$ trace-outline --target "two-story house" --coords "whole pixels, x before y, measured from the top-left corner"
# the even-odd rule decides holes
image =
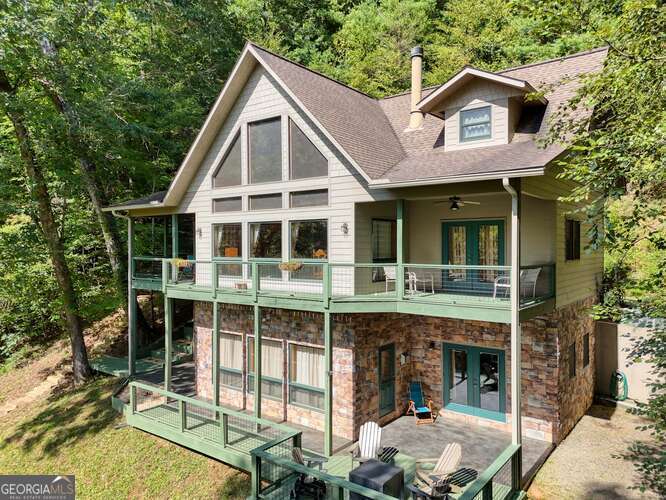
[[[421,89],[422,50],[412,50],[412,89],[407,93],[376,99],[248,42],[168,190],[108,208],[130,218],[129,237],[135,248],[139,226],[152,228],[158,250],[138,252],[130,247],[130,375],[138,381],[134,297],[144,288],[165,294],[165,353],[173,350],[174,301],[193,304],[193,352],[190,399],[178,398],[171,356],[166,355],[160,405],[178,401],[182,431],[189,429],[187,408],[196,407],[194,399],[237,411],[233,417],[240,427],[241,414],[322,432],[325,455],[332,455],[334,439],[355,441],[364,422],[389,423],[406,412],[409,382],[419,380],[441,417],[513,432],[514,444],[520,444],[521,436],[558,443],[591,405],[594,382],[594,327],[586,310],[594,303],[602,272],[602,253],[586,251],[586,226],[576,206],[560,201],[575,185],[558,177],[557,159],[567,152],[565,144],[542,147],[538,141],[548,133],[551,116],[575,94],[583,76],[601,70],[607,52],[604,48],[493,73],[467,66],[439,86]],[[193,433],[187,441],[160,425],[172,416],[141,420],[144,385],[135,385],[129,423],[223,459]]]

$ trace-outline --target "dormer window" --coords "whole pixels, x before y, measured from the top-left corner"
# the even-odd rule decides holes
[[[492,135],[491,130],[491,106],[484,107],[460,111],[460,142],[466,142],[484,139],[490,139]]]

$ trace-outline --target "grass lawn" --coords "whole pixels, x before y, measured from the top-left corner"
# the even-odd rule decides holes
[[[250,482],[247,475],[208,458],[138,430],[126,427],[121,416],[112,409],[110,399],[116,379],[100,378],[83,387],[49,395],[15,409],[0,419],[0,474],[75,474],[77,498],[245,498],[249,493]]]

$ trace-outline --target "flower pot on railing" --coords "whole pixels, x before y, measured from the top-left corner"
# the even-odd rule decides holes
[[[279,269],[282,271],[295,272],[300,270],[304,267],[302,262],[283,262],[278,265]]]

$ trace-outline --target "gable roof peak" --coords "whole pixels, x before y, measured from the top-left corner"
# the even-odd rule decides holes
[[[330,81],[362,95],[367,98],[376,101],[377,99],[364,92],[327,75],[316,70],[310,68],[296,61],[290,59],[266,48],[252,41],[248,40],[247,43],[253,47],[280,59],[288,63],[299,67],[307,71],[315,74]]]

